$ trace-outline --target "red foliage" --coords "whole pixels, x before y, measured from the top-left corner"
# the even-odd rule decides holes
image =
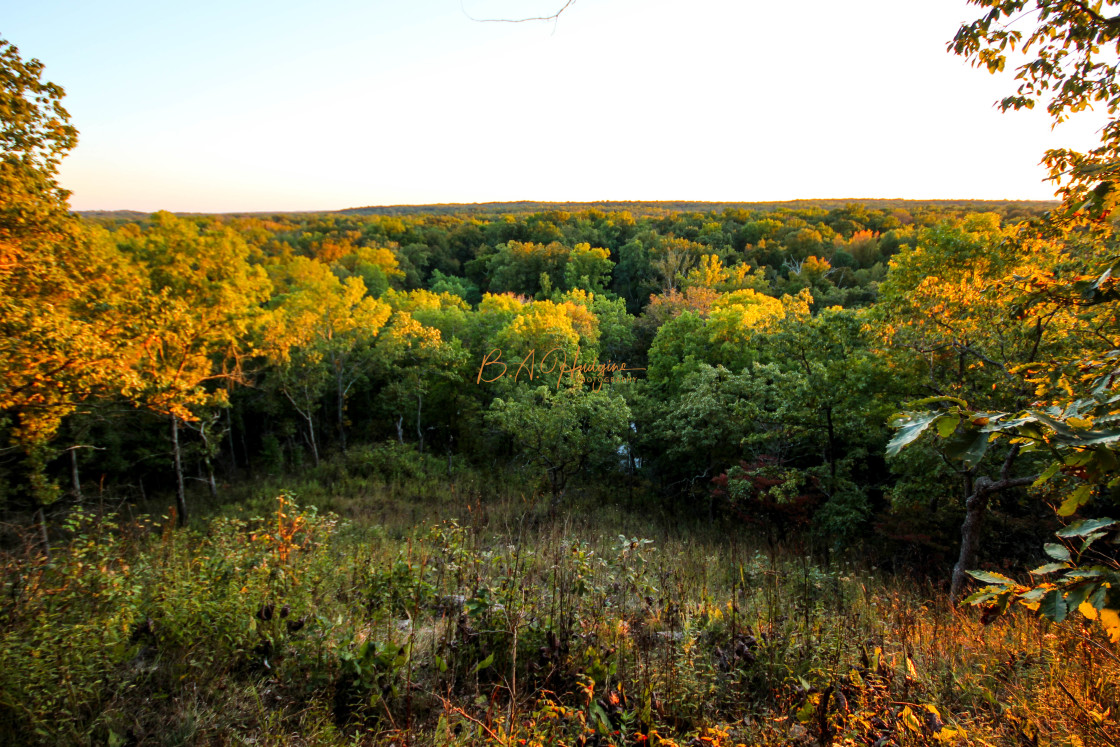
[[[783,469],[778,458],[770,456],[760,456],[752,462],[740,461],[740,470],[731,475],[725,472],[712,479],[714,496],[727,499],[729,510],[745,522],[784,533],[792,529],[802,527],[809,523],[815,510],[825,499],[815,478],[809,478],[794,495],[785,495],[775,489],[794,478],[790,471]],[[748,488],[743,490],[741,484],[732,488],[732,481],[747,482]]]

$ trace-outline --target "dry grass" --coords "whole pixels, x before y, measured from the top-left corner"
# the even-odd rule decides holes
[[[540,745],[964,745],[1108,745],[1120,731],[1120,659],[1097,625],[1076,618],[1056,627],[1024,611],[984,624],[973,609],[954,610],[931,588],[848,561],[824,566],[787,548],[771,554],[735,527],[682,526],[648,511],[626,511],[588,496],[557,518],[510,488],[486,488],[476,477],[362,480],[343,474],[331,483],[307,483],[301,499],[324,510],[302,512],[307,526],[291,537],[277,531],[273,486],[258,486],[231,514],[183,532],[162,521],[123,528],[87,517],[74,520],[53,565],[16,554],[5,557],[0,638],[0,739],[12,744]]]

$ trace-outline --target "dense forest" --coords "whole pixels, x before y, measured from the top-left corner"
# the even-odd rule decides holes
[[[14,744],[856,745],[1118,744],[1120,696],[1120,568],[1115,516],[1120,472],[1116,231],[1113,138],[1089,155],[1051,151],[1061,202],[830,200],[781,203],[530,203],[372,207],[311,214],[71,213],[55,172],[78,136],[40,64],[0,41],[4,77],[0,240],[0,740]],[[1059,3],[1039,20],[1115,45],[1120,30],[1079,3]],[[962,29],[957,51],[1000,69],[994,20],[1017,3],[983,2],[995,14]],[[1083,75],[1065,107],[1095,93]],[[1059,64],[1036,75],[1068,75]]]
[[[1073,314],[1027,319],[1015,331],[999,320],[998,299],[981,305],[980,292],[998,278],[1044,270],[1060,253],[1024,260],[1011,238],[1042,208],[1010,203],[985,211],[917,203],[884,210],[851,203],[837,208],[712,209],[693,213],[637,204],[632,211],[541,212],[397,217],[335,214],[236,217],[155,215],[141,220],[87,217],[72,226],[99,266],[69,266],[99,305],[94,318],[73,319],[108,350],[59,350],[59,357],[26,362],[12,402],[9,438],[23,445],[4,460],[6,506],[27,511],[68,506],[91,480],[138,501],[149,493],[177,492],[179,520],[189,518],[188,486],[200,480],[216,501],[220,482],[317,466],[330,454],[384,441],[463,464],[524,473],[529,491],[547,491],[559,509],[567,488],[627,479],[658,504],[761,522],[779,533],[807,532],[820,551],[872,544],[887,562],[904,562],[908,553],[937,574],[959,531],[963,502],[988,462],[964,469],[937,458],[939,443],[923,443],[887,461],[888,418],[913,399],[949,394],[989,410],[1017,410],[1034,394],[1005,384],[1006,371],[1068,346]],[[1044,503],[1009,494],[991,528],[1017,547],[1046,528],[1035,521]],[[76,381],[60,391],[46,374],[61,361]],[[90,360],[62,360],[63,355],[90,353]]]

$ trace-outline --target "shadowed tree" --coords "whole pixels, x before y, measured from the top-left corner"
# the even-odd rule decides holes
[[[489,424],[507,435],[530,462],[543,470],[550,492],[553,511],[559,506],[570,479],[590,465],[618,463],[618,449],[629,429],[630,411],[621,395],[609,388],[596,391],[586,391],[580,386],[564,385],[558,388],[550,386],[518,387],[509,397],[495,399],[486,417]]]

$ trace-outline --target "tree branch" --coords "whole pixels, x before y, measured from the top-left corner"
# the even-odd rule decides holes
[[[570,6],[576,1],[574,0],[567,0],[561,8],[552,15],[514,19],[496,18],[475,18],[466,11],[461,0],[461,8],[463,13],[472,21],[485,23],[490,22],[519,23],[537,21],[545,21],[556,20]]]

